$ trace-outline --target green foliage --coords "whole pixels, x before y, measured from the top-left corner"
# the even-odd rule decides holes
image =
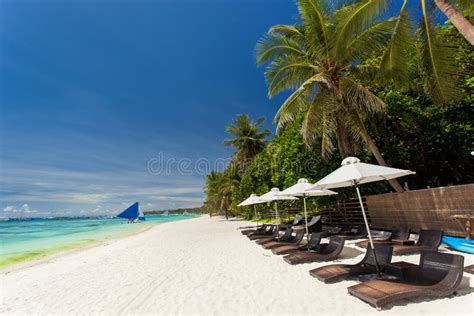
[[[266,143],[266,138],[272,134],[268,129],[260,131],[261,126],[264,121],[263,117],[259,118],[256,122],[251,121],[248,115],[237,115],[235,119],[233,119],[232,123],[226,126],[226,131],[233,136],[223,142],[227,146],[231,146],[236,149],[231,166],[236,168],[236,176],[238,176],[245,171],[247,165],[255,156],[257,154],[262,151]]]
[[[425,73],[424,79],[425,94],[434,100],[446,104],[458,101],[462,98],[462,91],[459,85],[459,81],[456,75],[456,66],[453,57],[456,53],[456,48],[441,39],[433,22],[433,15],[423,0],[421,1],[423,14],[419,32],[421,40],[419,45],[422,53],[422,68]]]
[[[294,91],[277,113],[279,133],[253,156],[245,171],[238,175],[230,167],[223,173],[213,172],[208,175],[206,185],[206,210],[229,212],[249,218],[253,217],[253,207],[238,208],[237,204],[253,193],[260,195],[275,187],[283,189],[293,185],[300,177],[315,182],[339,167],[341,157],[337,154],[326,160],[321,157],[333,151],[337,127],[345,127],[350,139],[355,140],[366,131],[364,125],[370,130],[374,140],[389,165],[414,170],[418,174],[403,179],[413,189],[474,182],[474,159],[470,154],[474,149],[474,50],[448,22],[445,26],[426,25],[417,38],[404,10],[398,18],[375,22],[374,18],[383,8],[383,1],[342,1],[298,0],[301,24],[273,26],[256,47],[257,63],[268,63],[266,77],[270,96],[285,90]],[[314,213],[337,200],[346,200],[355,196],[351,188],[338,190],[339,196],[308,199],[309,211]],[[374,158],[361,142],[352,142],[351,152],[363,161],[374,163]],[[388,183],[380,182],[361,187],[363,195],[388,192]],[[300,200],[279,203],[279,208],[302,208]],[[256,207],[263,216],[272,205],[261,204]],[[432,12],[427,10],[422,22],[429,22]],[[429,80],[438,80],[437,87],[426,87]],[[439,57],[439,51],[447,55]]]
[[[296,120],[287,126],[278,136],[271,140],[262,152],[255,157],[242,177],[240,184],[234,194],[233,209],[237,209],[236,205],[253,193],[260,195],[267,192],[273,187],[277,187],[283,189],[295,184],[299,178],[307,178],[309,181],[314,182],[338,167],[340,159],[339,157],[331,161],[326,161],[322,159],[319,151],[306,148],[300,131],[303,118],[301,114]],[[315,212],[319,205],[326,205],[328,200],[334,200],[334,198],[320,198],[309,200],[308,207]],[[301,201],[288,201],[284,202],[279,202],[279,208],[292,207],[301,208]],[[249,219],[253,214],[253,207],[247,207],[238,211]],[[271,205],[262,204],[257,206],[260,212],[270,208]]]
[[[223,172],[212,171],[211,173],[207,175],[205,188],[206,198],[204,205],[204,209],[211,215],[218,213],[221,214],[225,214],[228,218],[232,199],[233,193],[239,184],[239,182],[232,170],[236,170],[232,167]]]
[[[239,185],[241,176],[245,171],[249,162],[260,152],[263,150],[266,143],[266,138],[272,133],[268,130],[260,130],[265,118],[260,118],[255,122],[251,121],[248,115],[241,115],[236,116],[232,123],[226,126],[226,131],[234,137],[224,140],[225,145],[234,147],[236,151],[231,161],[224,172],[213,171],[207,175],[205,188],[206,198],[204,205],[205,210],[211,214],[216,213],[224,213],[227,218],[232,210],[235,210],[234,195]]]
[[[457,88],[463,91],[464,100],[457,102],[452,102],[448,105],[435,102],[425,97],[423,90],[423,75],[416,71],[418,58],[412,55],[410,77],[410,89],[397,89],[392,86],[382,86],[372,83],[371,87],[387,104],[386,116],[378,118],[373,124],[374,137],[391,165],[412,169],[417,172],[416,176],[408,177],[403,180],[408,182],[411,189],[467,183],[472,183],[474,179],[474,171],[473,158],[470,154],[474,149],[474,77],[473,73],[474,57],[474,52],[470,46],[461,36],[454,27],[449,25],[438,30],[437,36],[444,42],[454,47],[456,52],[453,58],[458,73],[465,76],[460,76],[460,82],[464,82]]]
[[[388,105],[387,116],[376,123],[377,127],[375,137],[392,165],[403,168],[408,168],[416,171],[417,175],[408,177],[403,180],[408,182],[411,189],[415,189],[465,183],[472,183],[474,179],[473,159],[470,154],[473,149],[474,140],[473,113],[473,105],[466,102],[450,107],[438,104],[432,104],[425,99],[422,94],[410,94],[388,89],[379,93]]]

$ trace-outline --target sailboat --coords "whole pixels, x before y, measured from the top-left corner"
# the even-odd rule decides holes
[[[130,223],[136,223],[141,221],[145,221],[145,217],[143,212],[139,209],[139,202],[136,202],[126,209],[117,215],[117,217],[127,219],[129,224]]]
[[[142,210],[140,209],[139,210],[138,219],[139,221],[143,221],[147,220],[145,218],[145,216]]]

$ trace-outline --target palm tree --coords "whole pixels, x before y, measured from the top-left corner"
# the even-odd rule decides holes
[[[351,142],[362,139],[373,154],[380,165],[387,165],[365,126],[364,122],[370,114],[384,110],[385,103],[350,75],[355,74],[367,74],[374,70],[360,64],[363,59],[377,50],[382,50],[385,44],[389,42],[398,19],[389,19],[379,22],[375,20],[384,9],[384,1],[355,1],[354,5],[344,6],[344,2],[317,0],[297,0],[300,22],[296,25],[279,25],[272,27],[256,46],[256,58],[258,64],[268,63],[265,75],[268,86],[268,94],[270,98],[276,94],[286,90],[294,91],[284,102],[276,114],[277,131],[293,120],[301,111],[305,111],[305,117],[302,126],[302,134],[307,146],[313,145],[316,138],[321,138],[322,156],[327,157],[334,151],[334,139],[342,157],[347,157],[351,150]],[[400,193],[403,189],[397,181],[390,181],[391,186]]]
[[[215,212],[219,210],[221,205],[219,195],[218,196],[219,190],[221,177],[221,173],[213,171],[207,175],[206,180],[205,189],[206,199],[204,203],[205,207],[209,212],[211,216]]]
[[[226,219],[228,219],[229,215],[230,205],[231,207],[233,193],[239,184],[238,180],[227,176],[222,179],[220,187],[218,193],[220,197],[220,210],[224,212]]]
[[[264,121],[263,117],[259,118],[256,122],[251,121],[248,115],[244,115],[240,114],[226,127],[226,131],[232,135],[233,137],[224,141],[225,146],[233,146],[236,150],[234,157],[234,161],[237,165],[239,171],[238,174],[240,175],[245,171],[248,164],[258,153],[262,151],[266,143],[266,138],[272,133],[267,129],[260,131],[261,126]]]
[[[239,182],[234,178],[226,172],[220,172],[212,171],[207,175],[205,189],[206,196],[206,200],[204,204],[211,215],[215,212],[225,213],[226,218],[228,218],[229,209],[232,201],[232,195]]]
[[[436,5],[446,16],[453,24],[456,28],[468,42],[472,45],[474,45],[474,27],[466,17],[460,12],[456,8],[454,4],[449,1],[443,0],[434,0]],[[466,8],[469,6],[474,7],[472,0],[459,0],[457,1],[451,1],[458,4],[461,8],[465,7]]]

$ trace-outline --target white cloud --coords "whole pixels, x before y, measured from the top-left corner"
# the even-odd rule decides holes
[[[149,175],[146,171],[129,170],[123,169],[119,172],[107,170],[80,172],[51,168],[35,169],[11,166],[1,175],[6,177],[9,184],[7,194],[0,195],[0,212],[8,216],[19,215],[18,212],[33,213],[38,216],[108,215],[117,213],[135,201],[139,201],[144,209],[168,209],[172,207],[188,207],[200,205],[203,199],[202,178],[189,177],[175,178],[164,175],[157,177]],[[32,210],[31,204],[35,206],[38,211]],[[102,208],[98,209],[99,204]]]
[[[4,213],[37,213],[37,210],[32,210],[29,205],[25,203],[19,208],[14,207],[16,206],[6,206],[3,210]]]

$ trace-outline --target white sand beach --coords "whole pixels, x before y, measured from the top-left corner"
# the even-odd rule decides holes
[[[346,288],[358,282],[353,280],[326,285],[307,274],[309,270],[329,263],[316,263],[291,266],[275,255],[245,238],[240,232],[239,227],[248,226],[248,222],[230,221],[220,218],[203,217],[158,225],[137,235],[107,242],[98,246],[55,257],[18,269],[3,270],[1,274],[1,314],[220,314],[325,314],[340,315],[394,314],[414,315],[453,314],[474,315],[474,275],[466,273],[457,296],[441,299],[425,299],[396,305],[385,310],[379,311],[358,299],[347,294]],[[359,261],[363,255],[362,249],[355,247],[352,240],[343,252],[343,259],[336,262],[351,263]],[[394,257],[394,261],[404,260],[417,263],[419,256]],[[466,265],[474,263],[474,255],[466,255]]]

